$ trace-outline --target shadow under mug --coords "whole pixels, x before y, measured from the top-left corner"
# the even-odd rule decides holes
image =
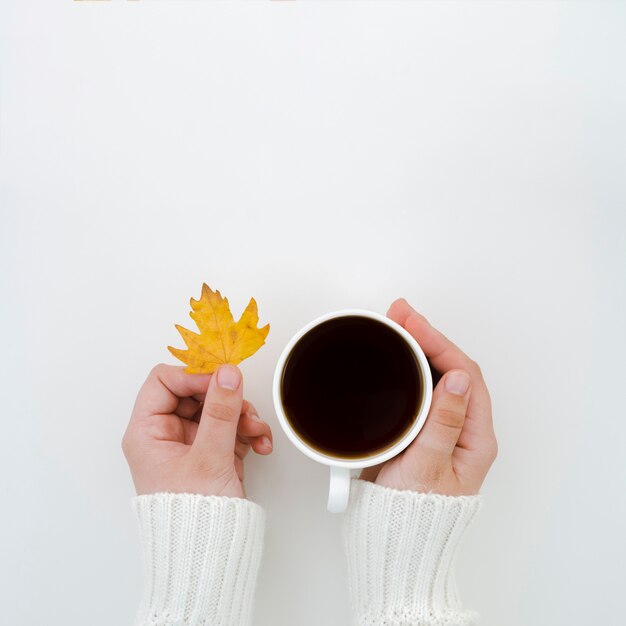
[[[424,353],[415,339],[402,327],[392,320],[378,313],[360,309],[346,309],[325,314],[313,320],[297,332],[283,349],[276,366],[273,382],[273,399],[279,422],[290,441],[303,453],[311,459],[330,467],[330,480],[328,500],[328,511],[336,513],[343,512],[348,504],[351,480],[351,470],[364,468],[380,464],[399,454],[414,440],[426,420],[432,399],[433,383],[430,366]],[[368,455],[361,458],[338,458],[313,448],[301,438],[291,425],[282,402],[281,391],[284,368],[292,351],[300,339],[313,328],[329,320],[348,316],[357,316],[376,320],[388,326],[402,337],[413,353],[420,373],[422,386],[421,400],[412,426],[402,438],[393,442],[389,447],[374,455]]]

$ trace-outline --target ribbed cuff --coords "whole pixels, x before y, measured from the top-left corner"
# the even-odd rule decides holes
[[[481,496],[462,496],[456,497],[396,490],[355,479],[352,483],[350,501],[343,523],[344,546],[347,554],[350,593],[354,623],[359,625],[428,626],[468,626],[477,622],[477,614],[471,611],[462,610],[454,576],[454,561],[457,548],[466,529],[480,507]]]
[[[265,513],[259,505],[244,499],[190,494],[158,493],[133,497],[132,506],[138,520],[144,565],[144,590],[140,607],[135,622],[135,626],[247,626],[250,622],[257,576],[261,558],[265,521]]]

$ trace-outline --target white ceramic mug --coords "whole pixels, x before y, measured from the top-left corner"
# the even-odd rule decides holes
[[[432,399],[433,382],[430,368],[425,355],[415,339],[401,326],[383,315],[366,310],[356,309],[347,309],[333,312],[320,316],[306,325],[293,336],[280,355],[275,371],[273,383],[273,397],[276,412],[281,426],[292,443],[303,453],[312,459],[330,467],[330,481],[328,501],[328,510],[332,512],[341,512],[345,510],[349,499],[351,473],[351,469],[360,469],[376,465],[388,460],[402,452],[416,437],[426,420]],[[293,428],[287,417],[281,398],[281,387],[284,368],[294,347],[302,336],[315,327],[328,320],[347,316],[356,316],[374,319],[388,326],[400,335],[413,352],[420,373],[422,386],[421,401],[412,427],[405,435],[390,446],[377,454],[348,459],[335,457],[329,454],[325,454],[309,446]]]

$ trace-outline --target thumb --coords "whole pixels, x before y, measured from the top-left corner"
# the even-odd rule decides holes
[[[234,453],[237,429],[243,402],[243,383],[241,371],[234,365],[227,364],[219,367],[215,374],[211,377],[206,395],[198,428],[193,447],[205,454],[218,457],[223,457]]]
[[[464,424],[471,391],[471,379],[469,374],[463,370],[457,369],[448,371],[434,389],[431,407],[426,421],[416,440],[411,445],[422,451],[426,450],[439,456],[451,456],[460,436]]]

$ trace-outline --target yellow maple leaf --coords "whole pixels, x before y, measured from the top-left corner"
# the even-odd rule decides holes
[[[190,315],[201,332],[197,333],[175,324],[188,349],[184,350],[168,346],[170,352],[187,365],[184,371],[190,373],[212,373],[222,364],[228,363],[236,365],[253,354],[264,344],[270,328],[270,324],[258,329],[259,318],[256,301],[252,298],[239,320],[235,322],[229,307],[228,299],[223,297],[218,290],[213,291],[207,284],[203,284],[200,300],[190,299],[191,309]]]

